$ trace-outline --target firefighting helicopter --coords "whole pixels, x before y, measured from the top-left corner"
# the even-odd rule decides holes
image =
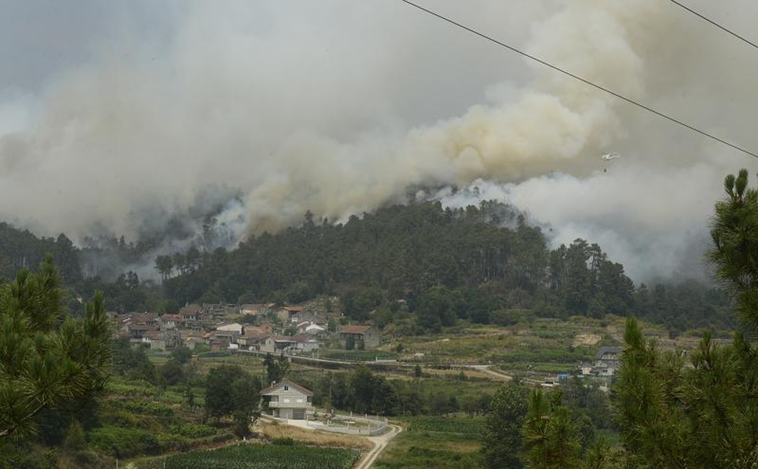
[[[613,160],[621,158],[621,156],[619,153],[611,152],[612,153],[608,153],[601,155],[601,159],[606,162],[609,162]],[[606,173],[607,171],[607,167],[603,167],[603,172]]]

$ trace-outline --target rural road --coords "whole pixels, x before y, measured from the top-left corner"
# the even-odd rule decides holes
[[[398,434],[402,431],[402,427],[392,424],[389,425],[390,431],[378,436],[366,438],[374,444],[374,448],[359,462],[355,469],[366,469],[370,468],[379,455],[386,447],[389,442]]]
[[[494,371],[490,369],[489,365],[461,365],[460,368],[467,368],[483,372],[491,376],[501,378],[499,379],[511,380],[512,376],[500,372]]]

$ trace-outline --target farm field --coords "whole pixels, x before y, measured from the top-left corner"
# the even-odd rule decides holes
[[[481,446],[479,439],[484,420],[478,418],[456,417],[412,417],[399,420],[405,429],[392,441],[374,464],[374,468],[393,469],[407,468],[414,469],[430,468],[453,469],[472,469],[481,467],[479,451]]]
[[[352,350],[330,349],[321,349],[318,354],[319,358],[336,360],[359,361],[389,360],[394,360],[398,358],[398,353],[379,350]]]
[[[418,364],[425,368],[461,364],[487,364],[506,373],[524,377],[566,373],[576,370],[579,363],[592,360],[597,348],[604,346],[620,346],[626,318],[614,316],[608,316],[602,320],[584,317],[556,318],[534,318],[508,326],[480,325],[464,325],[450,328],[439,334],[397,337],[382,345],[381,350],[402,350],[398,360]],[[643,328],[648,338],[655,338],[661,348],[678,348],[690,349],[696,346],[700,335],[698,331],[689,331],[675,339],[670,339],[664,326],[644,323]],[[720,336],[728,337],[728,333],[722,331]]]
[[[140,465],[140,469],[155,469],[159,468],[172,469],[347,469],[352,468],[359,456],[359,452],[348,449],[302,446],[296,445],[274,445],[242,444],[214,450],[192,452],[171,456]]]

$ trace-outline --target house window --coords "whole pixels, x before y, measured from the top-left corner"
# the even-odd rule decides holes
[[[284,391],[288,391],[289,390],[288,386],[285,385],[284,387]]]
[[[279,396],[273,395],[275,396],[271,396],[271,398],[270,402],[278,402],[279,400]]]

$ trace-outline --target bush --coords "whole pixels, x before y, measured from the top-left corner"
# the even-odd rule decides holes
[[[141,454],[154,454],[160,451],[160,445],[158,440],[153,432],[140,429],[106,426],[90,430],[88,438],[91,445],[101,451],[119,457],[126,457]]]
[[[217,433],[217,429],[211,426],[205,425],[178,424],[172,425],[168,428],[168,432],[192,439],[197,439],[212,436]]]
[[[164,404],[144,399],[133,399],[135,400],[121,401],[120,406],[125,409],[134,413],[142,414],[146,414],[164,417],[170,417],[174,415],[174,409]]]

